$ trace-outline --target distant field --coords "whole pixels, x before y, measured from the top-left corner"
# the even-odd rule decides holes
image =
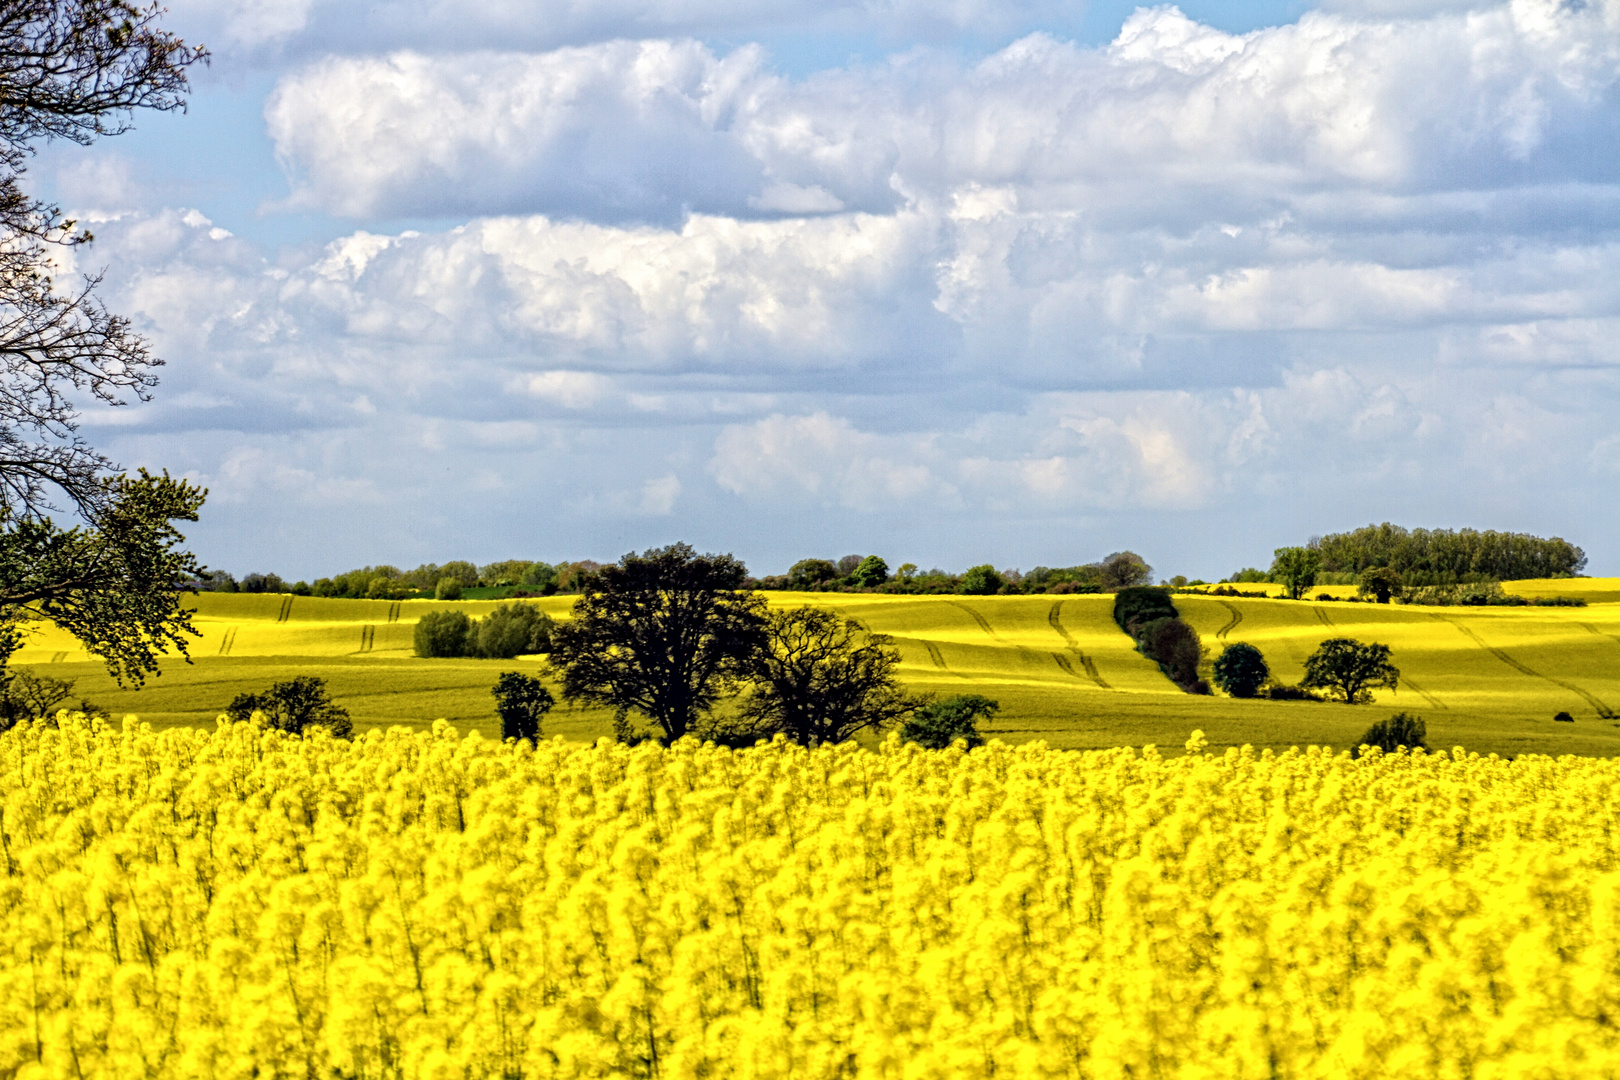
[[[1149,743],[1177,748],[1193,727],[1204,729],[1213,745],[1350,745],[1371,723],[1399,709],[1420,714],[1429,723],[1430,745],[1503,753],[1620,754],[1620,578],[1509,583],[1508,590],[1526,595],[1580,595],[1591,603],[1587,608],[1434,608],[1178,595],[1176,603],[1215,657],[1227,642],[1248,641],[1261,649],[1281,679],[1297,681],[1306,656],[1326,637],[1346,636],[1389,644],[1403,676],[1399,692],[1380,691],[1372,706],[1246,701],[1188,696],[1177,691],[1113,624],[1109,596],[899,597],[877,594],[767,594],[772,605],[820,604],[846,613],[895,638],[908,686],[941,694],[980,692],[1003,703],[992,734],[1011,742],[1042,739],[1059,748]],[[234,695],[301,672],[322,676],[361,727],[449,720],[462,728],[497,729],[489,689],[504,669],[543,674],[542,656],[506,661],[417,659],[410,648],[414,623],[427,611],[455,607],[477,616],[497,605],[491,601],[377,601],[208,594],[197,597],[199,639],[189,666],[175,659],[141,691],[120,690],[67,634],[44,627],[16,657],[50,676],[78,679],[77,693],[119,714],[132,712],[157,725],[210,723]],[[547,732],[586,740],[609,733],[611,718],[605,711],[558,708],[547,721]],[[525,601],[566,618],[572,596]],[[1574,725],[1551,721],[1560,709],[1576,717]]]

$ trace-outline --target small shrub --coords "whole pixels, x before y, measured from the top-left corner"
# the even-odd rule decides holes
[[[332,702],[326,688],[325,680],[315,676],[298,676],[291,680],[274,684],[269,691],[259,694],[246,693],[238,695],[227,707],[226,714],[234,721],[246,721],[256,712],[263,715],[268,726],[293,734],[302,734],[313,726],[324,726],[334,738],[349,738],[352,734],[352,724],[347,710]]]
[[[502,739],[524,739],[534,744],[540,736],[542,719],[554,704],[554,698],[538,679],[515,672],[504,672],[490,692],[496,698],[498,714],[502,722]]]
[[[1561,722],[1574,723],[1574,718],[1568,711],[1560,711],[1554,715],[1553,720],[1556,722]]]
[[[1425,750],[1426,726],[1421,718],[1404,713],[1396,713],[1391,719],[1372,724],[1352,752],[1354,756],[1359,757],[1364,747],[1375,747],[1387,754],[1394,754],[1401,746],[1413,751]]]
[[[1251,644],[1240,642],[1228,645],[1213,665],[1213,677],[1215,684],[1225,693],[1236,698],[1253,698],[1270,677],[1270,671],[1260,650]]]
[[[1304,701],[1321,702],[1325,698],[1307,688],[1278,683],[1274,683],[1263,688],[1256,696],[1275,701]]]
[[[442,601],[452,601],[461,599],[463,592],[463,583],[456,577],[444,577],[438,581],[435,590],[435,599]]]
[[[976,724],[981,717],[987,720],[999,709],[999,703],[977,694],[955,696],[926,704],[917,710],[901,727],[899,735],[902,742],[914,742],[928,749],[946,749],[958,739],[963,740],[969,749],[985,744]]]
[[[424,614],[416,625],[413,638],[416,655],[420,657],[461,657],[470,655],[475,641],[472,636],[472,620],[462,611],[436,611]]]

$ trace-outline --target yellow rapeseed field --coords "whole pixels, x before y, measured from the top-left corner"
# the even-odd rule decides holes
[[[739,752],[696,745],[503,744],[450,729],[372,731],[350,743],[222,724],[213,730],[94,726],[64,715],[58,728],[25,724],[0,737],[0,1077],[43,1077],[1109,1077],[1535,1078],[1616,1076],[1620,1062],[1620,763],[1586,758],[1372,755],[1236,750],[1162,757],[1152,749],[1070,752],[995,743],[974,752],[775,745]]]

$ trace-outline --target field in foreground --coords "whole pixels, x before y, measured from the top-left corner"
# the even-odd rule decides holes
[[[1430,728],[1430,745],[1502,753],[1620,754],[1620,581],[1614,578],[1510,583],[1510,590],[1528,595],[1574,594],[1592,601],[1584,608],[1434,608],[1180,595],[1176,602],[1215,656],[1228,642],[1247,641],[1261,648],[1282,680],[1298,681],[1306,657],[1327,637],[1347,636],[1390,644],[1403,677],[1399,692],[1380,691],[1370,707],[1192,697],[1179,692],[1112,622],[1109,596],[898,597],[879,594],[766,594],[773,605],[819,604],[836,608],[893,637],[902,657],[901,676],[912,689],[943,694],[979,692],[1004,706],[989,733],[1012,743],[1041,738],[1054,747],[1086,748],[1153,743],[1174,747],[1196,726],[1217,746],[1353,745],[1372,722],[1399,710],[1421,714]],[[492,602],[354,601],[206,593],[196,599],[201,637],[191,667],[174,660],[140,692],[120,691],[68,635],[46,628],[17,657],[39,672],[78,679],[78,693],[118,714],[134,713],[158,726],[211,723],[233,696],[303,672],[324,677],[360,728],[448,720],[462,730],[497,731],[490,689],[502,669],[541,674],[543,657],[506,661],[417,659],[410,652],[414,624],[424,612],[454,605],[477,616],[496,606]],[[547,719],[546,732],[589,741],[612,730],[607,712],[561,707]],[[573,600],[559,597],[533,602],[557,617],[566,617]],[[1560,710],[1576,718],[1572,725],[1552,721]]]
[[[1230,752],[1166,758],[1124,749],[1068,755],[1033,746],[933,752],[911,746],[725,749],[544,742],[537,750],[437,729],[298,741],[252,727],[93,730],[71,720],[60,731],[24,725],[0,736],[0,1075],[26,1077],[796,1077],[1548,1078],[1613,1076],[1620,1067],[1619,763],[1605,760]]]

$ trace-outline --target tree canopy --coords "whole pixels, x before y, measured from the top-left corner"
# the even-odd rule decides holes
[[[1347,705],[1371,701],[1371,690],[1376,687],[1398,688],[1399,671],[1390,661],[1390,647],[1382,644],[1365,644],[1354,639],[1337,638],[1324,641],[1305,663],[1305,674],[1299,685],[1308,689],[1321,689],[1337,695]]]
[[[559,674],[564,698],[613,707],[622,725],[632,710],[652,720],[665,740],[677,740],[735,684],[745,664],[767,640],[764,598],[741,589],[747,568],[732,555],[697,555],[688,544],[679,543],[639,554],[626,554],[616,565],[604,567],[590,577],[570,619],[557,625],[552,635],[551,667]]]
[[[1284,584],[1291,599],[1299,600],[1315,582],[1320,569],[1321,561],[1318,552],[1306,547],[1283,547],[1275,550],[1271,574],[1273,579]]]
[[[770,613],[766,641],[745,666],[744,673],[754,686],[739,715],[762,734],[779,732],[804,746],[843,741],[860,731],[883,727],[913,710],[919,702],[907,696],[897,684],[895,671],[900,659],[889,638],[868,632],[860,623],[823,608],[804,607]]]
[[[1407,529],[1387,522],[1313,539],[1309,546],[1319,554],[1323,571],[1358,574],[1371,567],[1387,567],[1401,575],[1419,579],[1414,584],[1431,584],[1483,577],[1506,580],[1568,576],[1581,573],[1587,563],[1583,549],[1558,537],[1546,539],[1529,534],[1467,529]]]

